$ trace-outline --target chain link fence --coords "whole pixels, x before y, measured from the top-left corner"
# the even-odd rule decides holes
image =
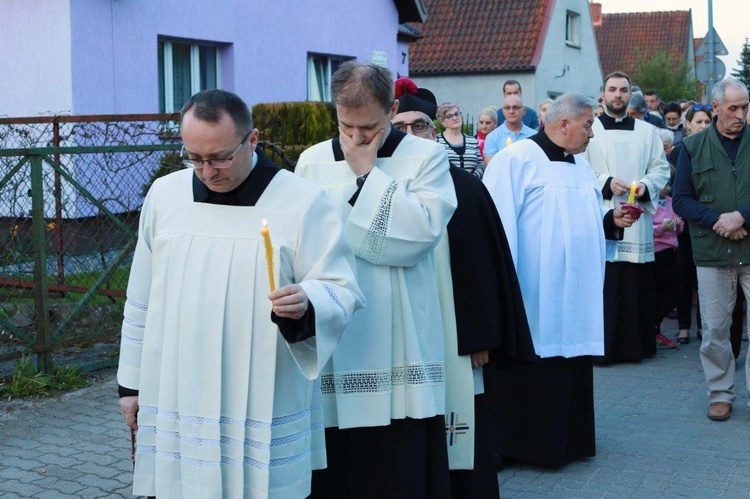
[[[77,362],[90,369],[116,362],[120,327],[131,258],[137,235],[138,214],[146,191],[156,177],[181,168],[177,152],[180,146],[177,115],[120,115],[0,119],[0,363],[27,353],[36,353],[40,369],[48,370],[52,351],[63,354],[97,347],[99,355]]]

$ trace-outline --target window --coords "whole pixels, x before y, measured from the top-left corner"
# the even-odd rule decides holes
[[[330,56],[315,54],[308,54],[308,86],[307,97],[308,101],[331,102],[330,87],[331,77],[342,63],[353,58],[349,57],[339,56]]]
[[[580,15],[574,12],[567,11],[566,20],[566,43],[571,46],[580,47]]]
[[[159,110],[163,113],[169,113],[179,111],[184,103],[194,94],[202,90],[220,88],[220,60],[218,47],[213,45],[163,40],[158,42],[159,86]]]

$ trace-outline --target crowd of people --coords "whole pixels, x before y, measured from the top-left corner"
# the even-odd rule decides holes
[[[639,361],[690,340],[694,288],[698,290],[700,353],[709,388],[709,419],[723,421],[731,414],[737,342],[735,315],[741,333],[743,293],[750,293],[750,242],[746,221],[750,215],[750,136],[747,130],[748,90],[731,77],[715,85],[710,106],[692,102],[662,103],[655,92],[636,93],[629,75],[618,71],[604,77],[599,103],[573,91],[527,108],[519,81],[506,81],[500,105],[480,110],[476,134],[467,133],[459,102],[441,100],[406,77],[394,81],[386,68],[352,61],[342,64],[330,80],[338,119],[339,136],[306,149],[292,174],[273,164],[261,151],[248,107],[237,95],[218,89],[195,94],[181,109],[182,160],[188,168],[155,181],[144,202],[125,306],[118,378],[121,410],[134,438],[134,494],[152,497],[347,497],[499,498],[497,470],[513,459],[552,468],[596,454],[593,377],[594,365]],[[675,340],[667,337],[659,325],[675,309],[680,327]]]

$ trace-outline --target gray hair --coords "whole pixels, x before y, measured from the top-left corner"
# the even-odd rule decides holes
[[[561,121],[564,118],[573,119],[585,113],[587,109],[591,112],[593,112],[594,103],[591,99],[582,94],[574,92],[569,92],[560,96],[553,101],[547,112],[545,123],[548,124]]]
[[[675,135],[673,131],[668,129],[657,128],[656,130],[657,134],[662,142],[666,142],[670,145],[673,144]]]
[[[720,105],[724,103],[725,93],[728,88],[733,88],[741,90],[747,98],[748,94],[748,87],[741,81],[732,77],[726,77],[726,78],[716,83],[713,88],[712,93],[712,100],[716,102]]]
[[[358,109],[376,101],[386,112],[390,109],[394,101],[394,83],[390,71],[386,68],[373,64],[361,64],[354,61],[347,61],[341,65],[332,77],[331,86],[331,97],[335,104],[348,109]]]
[[[436,114],[437,119],[442,121],[449,110],[454,108],[460,113],[461,111],[459,105],[453,102],[449,101],[444,101],[438,108]]]
[[[539,110],[546,104],[550,104],[554,101],[553,100],[549,98],[544,98],[539,104],[537,108]]]
[[[638,93],[633,93],[629,102],[628,106],[634,110],[639,113],[645,114],[648,110],[648,106],[642,94]]]

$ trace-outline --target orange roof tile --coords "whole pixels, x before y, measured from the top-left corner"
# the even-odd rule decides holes
[[[603,75],[620,70],[627,72],[632,72],[636,62],[636,48],[640,51],[640,57],[650,58],[660,50],[666,51],[675,66],[681,61],[686,61],[688,50],[688,43],[692,43],[690,36],[691,11],[650,12],[603,14],[601,25],[595,26],[595,31]]]
[[[420,30],[423,38],[410,46],[410,59],[409,70],[411,74],[432,74],[462,72],[483,72],[526,71],[534,69],[539,57],[536,49],[541,48],[553,0],[463,0],[459,2],[452,0],[423,0],[428,16]]]

